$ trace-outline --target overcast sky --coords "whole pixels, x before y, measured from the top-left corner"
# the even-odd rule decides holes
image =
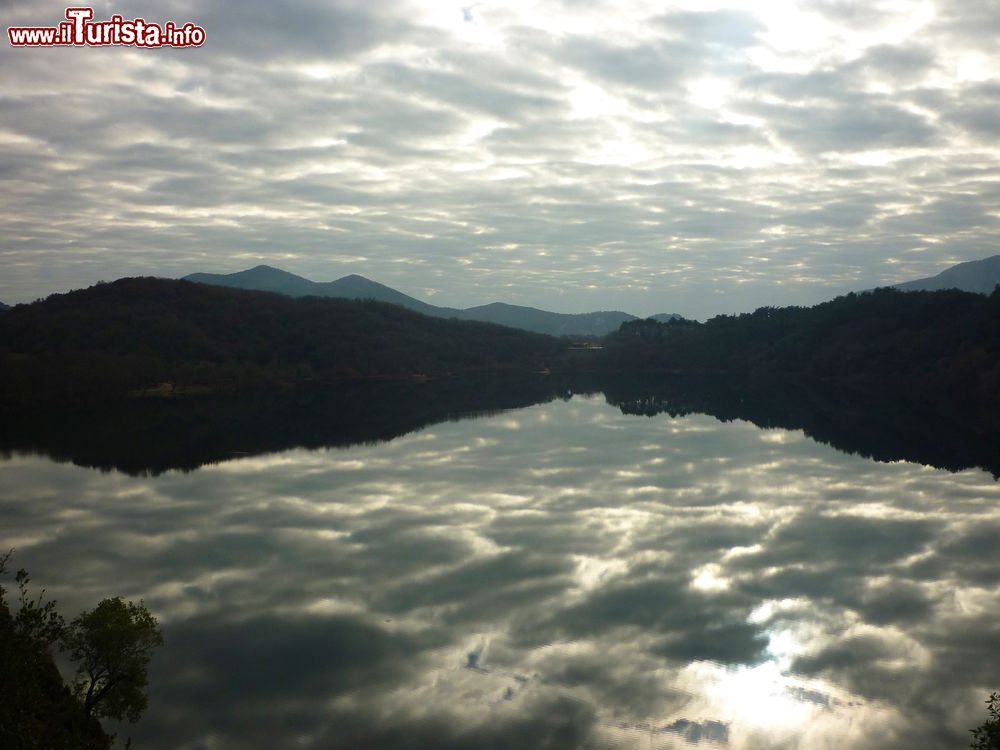
[[[232,272],[265,262],[322,282],[356,272],[435,304],[466,306],[498,300],[567,312],[616,308],[639,314],[672,311],[699,318],[766,305],[812,304],[842,292],[931,275],[952,264],[1000,253],[1000,0],[901,2],[830,0],[714,2],[403,1],[156,3],[123,1],[95,3],[95,20],[122,17],[201,24],[208,40],[198,49],[12,48],[5,37],[0,52],[0,297],[9,304],[128,275],[181,276],[195,271]],[[53,25],[64,19],[65,3],[0,0],[0,24]]]

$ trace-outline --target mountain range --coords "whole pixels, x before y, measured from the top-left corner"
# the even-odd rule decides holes
[[[195,273],[185,276],[185,280],[206,284],[245,289],[275,292],[294,297],[312,296],[354,299],[371,299],[396,304],[429,316],[494,323],[550,335],[603,336],[618,329],[623,322],[638,320],[637,316],[619,311],[605,311],[571,314],[551,312],[535,308],[498,302],[463,309],[431,305],[392,288],[354,273],[329,282],[316,282],[274,267],[260,265],[250,269],[229,274]],[[958,264],[932,277],[890,285],[902,291],[956,289],[988,295],[1000,282],[1000,254],[985,259]],[[682,318],[677,313],[662,313],[651,317],[660,322]]]
[[[637,320],[637,316],[618,311],[605,311],[573,314],[557,313],[534,308],[497,302],[464,309],[434,306],[412,297],[392,288],[358,275],[354,274],[329,282],[316,282],[274,267],[260,265],[250,269],[230,274],[194,273],[182,278],[188,281],[219,286],[275,292],[294,297],[310,296],[373,300],[392,303],[430,316],[492,323],[550,335],[603,336],[617,329],[624,321]],[[661,322],[682,317],[676,314],[662,313],[651,317]]]

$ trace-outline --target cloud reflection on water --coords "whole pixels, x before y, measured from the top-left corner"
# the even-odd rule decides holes
[[[143,747],[414,747],[563,748],[725,746],[740,748],[959,746],[1000,669],[999,566],[989,553],[1000,541],[1000,488],[980,470],[951,474],[908,463],[881,464],[845,455],[789,432],[699,416],[638,418],[621,414],[598,398],[576,398],[491,417],[441,425],[382,444],[338,450],[295,450],[148,478],[101,473],[22,456],[0,464],[4,546],[18,546],[17,559],[71,614],[110,594],[143,597],[165,624],[166,647],[153,666],[151,710],[132,734]]]

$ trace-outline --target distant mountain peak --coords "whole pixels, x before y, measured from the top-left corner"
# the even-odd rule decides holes
[[[285,278],[292,277],[306,281],[310,281],[309,280],[295,274],[273,266],[262,264],[238,273],[257,275],[267,275]]]
[[[634,315],[618,311],[604,311],[573,314],[551,312],[531,307],[499,302],[494,302],[462,310],[431,305],[378,282],[357,274],[351,274],[329,282],[315,282],[271,266],[259,265],[253,268],[230,274],[195,273],[183,278],[187,280],[201,283],[282,293],[291,296],[313,296],[370,299],[396,304],[427,315],[493,323],[551,335],[602,336],[615,330],[624,322],[636,319]],[[669,314],[663,314],[657,318],[676,317]]]
[[[283,275],[295,275],[281,269],[264,264],[260,264],[251,268],[236,272],[242,274],[271,273]]]
[[[932,277],[914,280],[893,285],[896,289],[903,291],[930,291],[948,289],[953,289],[983,294],[990,294],[1000,282],[1000,255],[995,255],[986,258],[957,264]]]

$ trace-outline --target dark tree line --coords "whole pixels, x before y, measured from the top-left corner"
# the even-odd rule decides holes
[[[551,370],[627,374],[676,373],[766,377],[774,374],[859,387],[902,389],[978,416],[984,424],[1000,424],[1000,291],[987,296],[956,291],[902,292],[885,289],[841,298],[809,308],[764,308],[739,316],[719,316],[704,323],[683,320],[627,322],[606,338],[601,352],[572,347],[567,340],[489,324],[429,317],[386,303],[327,298],[291,298],[276,294],[157,279],[125,279],[13,308],[0,316],[0,412],[103,403],[131,394],[171,394],[381,379],[412,379],[489,374],[506,376]]]
[[[432,318],[387,303],[311,297],[293,299],[282,295],[152,278],[119,280],[14,308],[0,317],[0,404],[17,407],[58,403],[94,403],[167,382],[176,390],[198,387],[235,389],[253,385],[376,378],[400,378],[462,373],[542,370],[558,361],[565,344],[551,337],[490,324]]]
[[[628,322],[608,338],[599,361],[602,369],[626,373],[655,372],[712,373],[762,377],[777,374],[855,386],[903,388],[961,408],[979,409],[983,420],[997,425],[1000,416],[1000,290],[988,296],[957,291],[909,292],[881,289],[870,293],[852,294],[809,308],[762,308],[750,314],[716,317],[703,324],[686,321],[660,323],[651,320]]]

